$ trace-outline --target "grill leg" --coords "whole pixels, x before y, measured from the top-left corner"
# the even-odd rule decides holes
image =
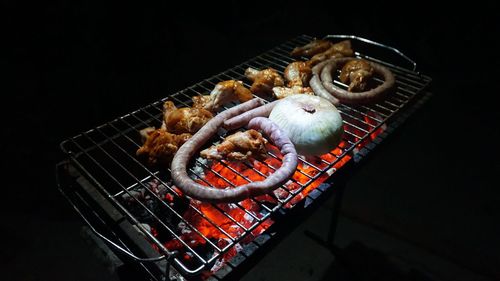
[[[340,181],[335,183],[334,205],[333,204],[332,212],[330,220],[330,224],[326,240],[319,235],[311,231],[307,230],[303,231],[305,235],[310,238],[317,243],[331,251],[336,257],[339,253],[339,248],[334,245],[334,241],[337,228],[338,222],[341,206],[342,199],[343,197],[346,184],[345,180],[341,179]]]
[[[332,215],[330,221],[330,227],[327,238],[326,242],[333,245],[333,243],[335,236],[338,224],[339,215],[340,215],[341,204],[344,193],[345,186],[345,182],[343,182],[336,187],[338,188],[335,195],[334,199],[334,203],[332,211]]]
[[[337,229],[338,223],[341,207],[342,200],[344,195],[344,191],[346,187],[346,177],[344,173],[341,177],[340,175],[337,180],[334,185],[335,185],[334,203],[330,220],[330,224],[326,239],[315,233],[308,230],[303,231],[305,235],[323,247],[329,250],[335,258],[335,264],[340,268],[341,268],[348,278],[347,280],[360,281],[361,279],[357,276],[356,271],[352,264],[349,262],[349,258],[345,254],[342,249],[335,245],[334,242]]]

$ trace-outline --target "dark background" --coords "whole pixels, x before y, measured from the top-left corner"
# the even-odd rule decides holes
[[[70,262],[79,257],[68,244],[78,241],[66,227],[78,220],[56,190],[54,176],[54,164],[64,158],[57,146],[62,140],[156,100],[243,61],[298,35],[353,34],[388,44],[402,50],[418,63],[419,70],[433,78],[432,90],[435,95],[409,123],[420,134],[415,141],[397,135],[411,151],[411,159],[401,156],[406,163],[399,186],[416,178],[429,183],[440,181],[428,195],[433,199],[433,192],[441,194],[443,209],[457,193],[480,205],[486,201],[488,208],[479,210],[473,221],[478,233],[498,231],[494,218],[500,218],[498,186],[496,176],[499,172],[498,85],[498,20],[493,6],[484,3],[450,9],[438,9],[422,2],[398,6],[380,3],[356,7],[354,3],[334,3],[330,1],[291,3],[285,1],[212,4],[206,6],[185,1],[176,9],[171,4],[77,3],[72,2],[34,3],[9,1],[5,4],[4,45],[8,47],[4,58],[6,69],[3,94],[2,165],[5,180],[2,213],[7,220],[0,228],[5,246],[1,247],[1,264],[14,273],[14,280],[60,280],[52,262],[64,262],[64,267],[75,274],[74,281],[88,278],[78,270],[91,271],[92,266]],[[52,240],[52,233],[66,233],[70,236],[60,241]],[[423,145],[432,146],[430,153],[416,153]],[[22,270],[25,259],[38,262]],[[484,241],[486,246],[498,246],[498,241]],[[426,162],[434,163],[430,172],[425,169]]]

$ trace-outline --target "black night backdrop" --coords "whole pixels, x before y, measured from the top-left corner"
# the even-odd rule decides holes
[[[0,263],[2,280],[100,280],[113,278],[97,260],[80,235],[81,220],[58,192],[55,183],[54,164],[64,159],[58,144],[66,138],[106,122],[235,65],[298,35],[354,34],[399,48],[416,61],[421,72],[433,78],[431,89],[434,95],[368,159],[346,188],[343,215],[350,220],[384,231],[452,265],[433,264],[434,274],[412,280],[468,280],[469,275],[493,281],[500,279],[500,195],[497,177],[500,171],[499,151],[498,58],[498,18],[492,5],[484,4],[456,9],[437,9],[425,3],[390,5],[375,1],[368,5],[353,2],[307,1],[292,4],[287,1],[208,3],[201,5],[192,1],[152,3],[93,3],[66,1],[27,3],[6,0],[4,7],[3,55],[2,134],[2,210]],[[342,281],[345,276],[334,269],[305,268],[310,280],[327,280],[334,275]],[[251,280],[262,277],[263,265],[259,265],[245,277]],[[296,254],[304,250],[297,244]],[[429,259],[414,262],[425,264]]]

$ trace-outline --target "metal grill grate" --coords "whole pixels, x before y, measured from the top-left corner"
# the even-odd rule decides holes
[[[300,203],[305,190],[329,177],[360,149],[373,140],[389,121],[426,88],[432,79],[417,73],[361,53],[355,52],[356,56],[380,63],[390,68],[395,73],[397,90],[378,103],[365,106],[337,106],[343,118],[345,132],[343,141],[338,148],[327,154],[313,159],[299,157],[301,163],[291,181],[280,188],[282,196],[270,194],[273,199],[265,202],[258,198],[249,199],[260,208],[258,212],[250,210],[241,202],[234,204],[209,204],[217,213],[233,223],[238,231],[230,233],[210,217],[205,214],[198,202],[192,201],[181,211],[152,189],[150,182],[155,182],[166,188],[169,194],[180,200],[178,193],[170,182],[169,169],[153,169],[145,165],[136,158],[135,153],[141,144],[138,131],[149,126],[160,127],[162,120],[162,105],[167,100],[171,100],[178,106],[191,106],[191,96],[209,93],[218,82],[231,79],[244,81],[245,86],[250,87],[249,81],[244,77],[244,72],[247,67],[260,69],[271,67],[282,73],[287,65],[295,60],[288,55],[294,47],[304,45],[315,38],[302,35],[243,63],[151,104],[64,141],[60,147],[69,155],[72,162],[105,196],[163,255],[153,260],[172,257],[173,265],[180,271],[187,274],[194,274],[209,268],[218,259],[243,239],[260,234],[254,231],[264,223],[272,223],[272,215],[282,208],[291,208]],[[234,186],[234,181],[221,174],[219,168],[234,174],[234,177],[245,182],[252,181],[247,174],[224,161],[208,163],[196,158],[192,163],[190,171],[194,179],[214,188],[213,182],[206,179],[208,175],[223,182],[226,186]],[[193,261],[187,263],[166,248],[163,240],[153,233],[137,215],[137,208],[154,222],[155,227],[180,243],[186,251],[192,254]],[[222,246],[213,241],[201,228],[182,216],[188,210],[224,236],[227,243]],[[210,248],[209,255],[200,252],[185,239],[172,222],[183,222],[189,230],[199,236],[204,242],[206,248]],[[271,171],[275,169],[272,163],[280,161],[280,154],[272,149],[268,154],[269,161],[257,161],[252,164],[244,163],[245,168],[262,178],[267,176],[254,166],[259,165]],[[250,217],[251,225],[244,224],[227,211],[232,208],[238,208],[241,212]],[[134,193],[140,187],[157,205],[153,208],[138,198]],[[124,195],[134,202],[134,208],[124,202]],[[260,96],[267,102],[272,98]],[[221,132],[218,138],[222,139],[225,132]],[[342,87],[347,88],[341,82],[335,82]],[[140,262],[148,260],[137,258]]]

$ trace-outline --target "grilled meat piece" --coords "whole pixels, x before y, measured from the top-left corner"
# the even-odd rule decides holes
[[[365,90],[369,79],[373,76],[374,72],[373,68],[367,61],[360,59],[355,59],[357,60],[352,60],[346,63],[341,70],[340,79],[343,83],[348,84],[349,82],[348,91],[353,92],[360,92]]]
[[[210,95],[199,95],[197,96],[193,96],[192,99],[193,103],[192,107],[195,108],[205,108],[205,106],[209,103],[211,99]]]
[[[166,101],[164,104],[164,118],[162,128],[170,133],[179,134],[187,133],[194,134],[213,117],[211,112],[203,108],[192,108],[186,107],[182,108],[178,108],[170,101]]]
[[[253,98],[251,91],[246,88],[241,81],[232,80],[223,81],[218,83],[215,87],[210,94],[213,105],[215,109],[226,103],[233,101],[245,102]]]
[[[284,87],[274,87],[273,89],[273,93],[276,97],[278,99],[282,99],[291,95],[298,94],[303,94],[314,95],[314,93],[312,89],[308,87],[294,86],[290,88]]]
[[[156,129],[152,127],[143,128],[140,132],[141,138],[143,145],[137,150],[136,154],[138,157],[145,158],[148,164],[153,165],[160,163],[168,163],[181,145],[186,141],[213,117],[212,113],[202,108],[191,108],[187,107],[181,108],[177,108],[172,101],[166,101],[163,105],[163,123],[160,129]]]
[[[148,164],[153,165],[161,163],[167,163],[171,160],[173,155],[177,152],[178,148],[192,136],[186,133],[178,135],[170,133],[162,129],[156,129],[149,127],[140,131],[141,136],[145,137],[144,144],[137,150],[136,154],[138,157],[145,158]]]
[[[139,131],[141,138],[141,142],[144,144],[148,138],[150,134],[154,131],[155,131],[155,128],[153,127],[147,127]]]
[[[320,62],[328,59],[331,58],[350,57],[354,55],[354,51],[352,49],[350,40],[345,40],[334,44],[327,50],[325,52],[319,53],[315,55],[308,61],[309,65],[313,66]]]
[[[267,141],[259,132],[253,129],[242,132],[240,131],[226,137],[222,143],[213,146],[200,152],[201,156],[208,159],[218,159],[216,160],[224,159],[241,161],[247,159],[252,156],[257,157],[265,156],[266,152],[265,146]]]
[[[252,81],[253,83],[250,89],[251,93],[271,93],[273,87],[278,86],[284,86],[284,80],[280,75],[275,69],[269,68],[262,70],[258,70],[250,67],[245,70],[245,75],[248,79]]]
[[[287,80],[287,87],[300,86],[307,86],[309,81],[311,77],[311,72],[312,74],[311,68],[306,62],[300,61],[296,61],[289,64],[286,68],[284,72],[285,79]]]
[[[298,56],[304,56],[309,57],[314,55],[325,51],[330,48],[332,44],[330,41],[326,40],[319,40],[315,39],[315,40],[303,46],[294,48],[291,53],[291,56],[297,57]]]
[[[202,95],[198,97],[193,97],[193,107],[202,108],[211,112],[215,112],[223,105],[227,103],[235,101],[244,102],[249,100],[253,98],[251,91],[245,87],[241,81],[233,80],[228,80],[217,83],[214,88],[209,95]]]

